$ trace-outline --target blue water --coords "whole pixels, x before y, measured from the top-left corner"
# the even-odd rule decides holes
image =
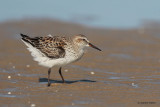
[[[1,22],[14,19],[33,18],[50,18],[57,19],[65,21],[74,22],[83,24],[96,27],[100,27],[119,28],[131,28],[139,26],[144,20],[156,20],[160,21],[160,0],[40,0],[2,0],[0,4],[0,22]]]

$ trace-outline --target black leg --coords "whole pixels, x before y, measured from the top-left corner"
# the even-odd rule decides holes
[[[51,68],[49,68],[48,73],[48,87],[51,85],[50,80],[50,78]]]
[[[61,72],[61,66],[59,69],[59,73],[62,79],[63,83],[65,83],[65,81]]]

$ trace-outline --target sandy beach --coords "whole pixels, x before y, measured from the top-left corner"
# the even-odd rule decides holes
[[[148,30],[130,29],[126,30],[93,28],[75,24],[52,20],[42,19],[27,20],[11,21],[0,23],[0,95],[0,106],[3,107],[70,107],[140,107],[160,107],[160,36],[158,37],[155,32]],[[47,87],[47,69],[38,65],[37,62],[33,61],[30,54],[21,40],[20,33],[24,33],[33,37],[38,36],[44,36],[50,34],[55,36],[58,35],[66,36],[78,34],[83,34],[87,36],[91,42],[103,50],[102,52],[89,48],[86,53],[80,61],[69,65],[63,68],[62,73],[67,83],[63,84],[59,75],[56,67],[52,69],[51,78],[51,87]]]

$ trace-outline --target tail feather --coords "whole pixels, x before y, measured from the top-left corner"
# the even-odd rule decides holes
[[[19,34],[22,36],[22,40],[25,42],[26,42],[30,44],[34,47],[35,47],[34,43],[32,42],[32,38],[31,38],[28,36],[23,34]]]
[[[23,37],[21,38],[29,38],[29,36],[23,34],[19,34]]]

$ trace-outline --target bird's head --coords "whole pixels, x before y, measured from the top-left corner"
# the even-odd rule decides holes
[[[82,48],[87,47],[91,47],[96,49],[100,51],[102,50],[100,49],[94,45],[90,43],[86,36],[85,36],[81,34],[78,35],[75,35],[73,38],[73,40],[74,44],[75,44]]]

